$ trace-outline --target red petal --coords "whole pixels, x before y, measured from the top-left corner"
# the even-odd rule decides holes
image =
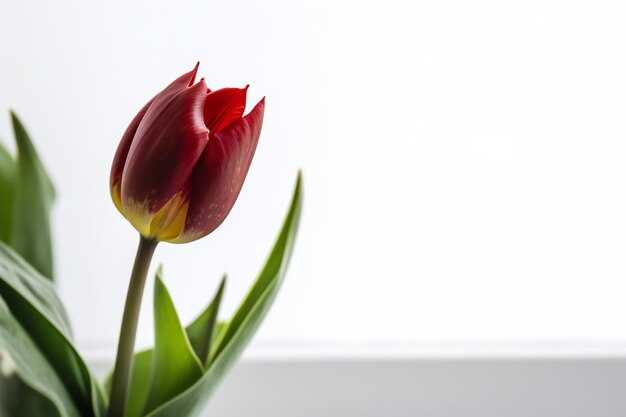
[[[226,218],[233,206],[240,192],[255,152],[262,126],[265,103],[263,98],[248,115],[232,123],[223,130],[211,137],[204,153],[195,170],[191,179],[190,190],[190,203],[184,230],[181,236],[170,241],[177,243],[189,242],[205,236],[217,228]]]
[[[246,102],[246,94],[248,86],[242,89],[234,88],[225,88],[211,92],[207,96],[204,109],[204,113],[205,123],[212,135],[220,131],[231,123],[241,118],[245,110]]]
[[[180,191],[188,180],[208,141],[208,130],[204,124],[203,111],[207,87],[203,81],[188,87],[194,80],[195,70],[178,79],[155,97],[154,101],[145,114],[138,127],[130,148],[122,177],[122,201],[127,217],[136,228],[146,235],[150,218],[176,194]]]
[[[167,91],[171,91],[177,89],[184,85],[188,86],[192,85],[199,67],[199,61],[193,70],[181,76],[172,83],[165,89],[150,100],[139,112],[133,119],[127,128],[118,146],[112,165],[110,180],[110,184],[111,190],[120,183],[125,164],[130,147],[140,123],[148,109],[158,96],[162,95]]]
[[[127,128],[119,144],[113,160],[110,178],[110,187],[112,196],[116,206],[124,215],[121,203],[121,197],[120,184],[124,167],[130,147],[138,127],[149,107],[155,99],[153,98],[145,105],[133,119]]]

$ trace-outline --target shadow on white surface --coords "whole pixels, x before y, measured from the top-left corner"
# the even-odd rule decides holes
[[[241,417],[245,416],[270,417],[384,417],[434,416],[449,417],[556,417],[622,417],[626,415],[626,359],[563,360],[555,359],[504,360],[492,359],[460,360],[344,361],[323,361],[243,362],[238,365],[220,388],[204,416]]]

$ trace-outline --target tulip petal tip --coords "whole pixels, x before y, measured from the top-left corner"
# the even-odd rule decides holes
[[[189,87],[193,85],[195,81],[195,78],[199,69],[200,61],[197,61],[197,62],[193,70],[192,71],[189,83],[188,85]]]

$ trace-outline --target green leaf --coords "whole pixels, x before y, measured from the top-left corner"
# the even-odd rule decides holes
[[[126,411],[126,417],[141,417],[148,397],[150,385],[151,373],[153,358],[153,349],[137,352],[134,357],[133,367],[131,377],[131,382]]]
[[[27,132],[15,113],[11,112],[13,126],[17,147],[17,163],[14,200],[14,211],[9,244],[43,275],[49,279],[53,279],[53,261],[49,213],[55,197],[54,188],[46,172]]]
[[[145,406],[149,388],[149,383],[151,376],[151,372],[153,357],[153,349],[147,349],[135,353],[134,355],[130,381],[126,412],[125,417],[140,417]],[[110,394],[113,373],[113,369],[111,369],[103,382],[103,388],[108,395]]]
[[[0,296],[0,415],[15,416],[44,416],[57,415],[61,417],[81,417],[61,380],[18,321],[14,318],[4,300]]]
[[[13,221],[14,205],[14,196],[16,177],[16,167],[15,162],[2,144],[0,144],[0,231],[0,241],[8,242],[10,235]]]
[[[17,293],[15,298],[22,299],[25,304],[29,304],[49,321],[51,325],[57,328],[66,338],[71,339],[71,328],[69,319],[52,283],[47,280],[10,247],[0,242],[0,296],[8,292]],[[11,308],[10,299],[6,301]]]
[[[219,309],[226,282],[226,276],[224,276],[216,293],[212,301],[207,307],[186,329],[187,334],[194,350],[204,367],[208,366],[210,357],[209,355],[217,328],[217,321]]]
[[[241,332],[250,329],[249,321],[254,318],[251,313],[259,314],[258,310],[271,304],[286,271],[294,242],[301,208],[301,177],[299,174],[290,211],[274,248],[264,268],[246,298],[233,317],[219,346],[216,355],[217,359],[223,351],[228,348],[232,338],[241,337]],[[266,298],[272,299],[268,304]],[[259,303],[266,300],[265,304]]]
[[[153,349],[149,349],[137,352],[134,356],[130,387],[128,398],[127,408],[125,417],[140,417],[144,408],[148,394],[149,382],[151,378],[151,373],[153,358]],[[219,340],[219,336],[227,326],[227,322],[219,322],[216,324],[215,341]],[[111,387],[112,369],[108,374],[103,384],[105,392],[109,393]],[[196,331],[189,328],[198,320],[196,320],[185,329],[188,335],[192,334]]]
[[[218,322],[215,334],[210,353],[209,364],[212,362],[215,357],[216,352],[222,341],[225,335],[227,330],[230,323],[228,322]]]
[[[101,389],[71,342],[70,326],[64,309],[50,281],[43,277],[14,251],[0,241],[0,295],[6,303],[11,313],[25,330],[64,384],[76,407],[82,417],[94,416],[99,417],[104,415],[104,401]]]
[[[183,417],[198,416],[202,411],[206,403],[222,378],[239,356],[252,337],[267,313],[276,295],[287,268],[294,244],[300,217],[302,202],[302,196],[301,175],[299,174],[290,208],[278,238],[265,266],[256,281],[248,295],[225,330],[209,368],[199,381],[170,401],[147,415],[151,417]]]
[[[51,400],[22,381],[16,374],[6,377],[0,374],[0,416],[35,416],[60,417],[59,411]]]
[[[149,392],[145,408],[146,414],[174,397],[189,387],[202,376],[203,372],[202,366],[192,347],[188,337],[180,321],[170,296],[162,280],[160,267],[156,277],[154,298],[155,344]]]

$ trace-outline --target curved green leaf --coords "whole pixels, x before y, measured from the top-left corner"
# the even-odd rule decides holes
[[[130,389],[128,397],[127,408],[125,417],[141,417],[146,401],[148,394],[149,383],[151,376],[153,357],[153,349],[148,349],[135,353],[133,363],[131,378]],[[217,341],[221,332],[227,327],[227,323],[223,322],[216,323],[215,340]],[[112,374],[112,369],[103,382],[105,391],[109,394]],[[206,311],[206,309],[196,320],[185,329],[190,339],[196,331],[191,328]]]
[[[66,313],[50,282],[36,271],[8,246],[0,242],[0,293],[14,317],[27,332],[29,336],[53,368],[67,389],[82,417],[94,416],[98,417],[103,415],[105,406],[101,389],[71,342],[70,328]]]
[[[302,194],[301,175],[299,174],[290,208],[280,233],[266,264],[246,298],[236,313],[220,340],[213,359],[206,373],[192,386],[170,401],[147,415],[151,417],[183,417],[198,416],[202,411],[206,403],[222,378],[239,356],[252,337],[268,311],[276,295],[286,271],[293,248],[300,218],[302,202]]]
[[[140,417],[146,404],[146,400],[150,386],[151,372],[153,357],[153,349],[147,349],[134,353],[126,409],[125,417]],[[110,396],[111,387],[112,383],[113,369],[111,369],[106,376],[103,382],[103,388],[106,394]]]
[[[153,350],[149,349],[136,353],[134,357],[133,366],[131,377],[130,388],[127,405],[126,413],[125,417],[141,417],[148,397],[150,385],[153,356]]]
[[[81,417],[65,387],[54,370],[20,324],[12,315],[4,301],[0,296],[0,415],[15,416],[40,416]]]
[[[212,346],[210,353],[209,364],[212,362],[215,357],[217,349],[220,345],[225,335],[230,323],[228,322],[218,322]]]
[[[13,221],[14,205],[14,198],[16,170],[15,162],[2,144],[0,144],[0,230],[0,241],[8,242],[10,237],[11,229]]]
[[[155,342],[149,392],[145,408],[145,414],[178,395],[202,377],[203,372],[201,363],[195,354],[185,330],[181,324],[173,303],[169,294],[162,280],[160,267],[155,280],[154,301]]]
[[[34,416],[61,417],[59,411],[52,401],[44,395],[23,382],[17,374],[6,377],[0,374],[0,416]]]
[[[71,328],[68,316],[60,300],[52,283],[44,278],[14,250],[5,244],[0,243],[0,283],[7,285],[20,295],[29,304],[30,304],[50,321],[59,331],[69,339],[71,338]]]
[[[204,367],[207,367],[209,363],[209,355],[216,332],[217,328],[217,320],[222,297],[224,291],[226,280],[226,276],[224,276],[216,293],[212,301],[207,307],[186,329],[187,334],[194,350]]]
[[[59,410],[50,399],[43,394],[35,390],[21,380],[19,376],[15,373],[9,376],[5,376],[0,373],[0,416],[34,416],[61,417]]]
[[[17,154],[13,218],[9,240],[9,244],[44,276],[51,280],[53,276],[53,261],[49,213],[55,197],[53,186],[27,132],[15,113],[11,112],[11,116],[17,147]]]

